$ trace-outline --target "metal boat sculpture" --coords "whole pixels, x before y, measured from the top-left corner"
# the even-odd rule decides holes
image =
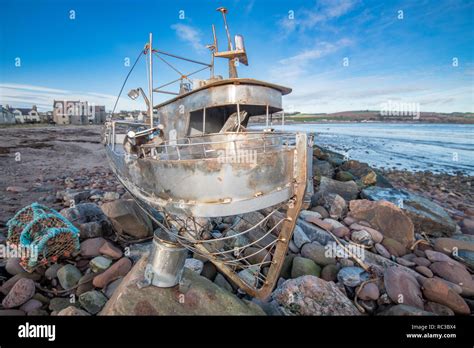
[[[237,77],[238,64],[248,64],[243,38],[237,34],[233,46],[226,21],[226,8],[219,8],[224,20],[228,43],[227,51],[219,51],[214,26],[212,26],[214,39],[213,44],[207,46],[211,52],[211,64],[202,63],[152,48],[152,34],[140,56],[147,56],[149,71],[149,96],[140,87],[128,94],[133,100],[141,94],[149,107],[146,123],[110,119],[106,124],[104,139],[107,156],[118,179],[160,228],[154,237],[154,246],[142,285],[173,286],[179,281],[188,249],[209,259],[238,287],[251,295],[262,298],[268,296],[277,281],[301,206],[311,194],[312,140],[304,133],[277,132],[270,128],[271,115],[282,112],[282,96],[291,92],[290,88],[258,80]],[[181,74],[178,79],[153,89],[153,59],[154,55]],[[205,66],[189,74],[183,74],[166,60],[164,56],[180,59]],[[214,61],[215,57],[229,59],[229,79],[214,75]],[[262,132],[248,129],[249,119],[255,116],[265,116],[266,127]],[[176,94],[171,100],[153,106],[153,92]],[[210,79],[191,81],[188,77],[204,69],[210,69]],[[173,93],[162,89],[174,82],[180,82],[180,93]]]

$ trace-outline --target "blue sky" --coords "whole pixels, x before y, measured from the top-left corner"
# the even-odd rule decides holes
[[[124,63],[127,57],[133,62],[147,40],[149,31],[154,33],[154,47],[206,62],[210,60],[209,51],[202,47],[212,41],[211,24],[216,24],[220,47],[225,49],[226,43],[221,14],[214,10],[220,6],[228,7],[228,22],[232,34],[244,35],[250,65],[239,67],[239,77],[252,77],[293,87],[293,93],[283,98],[287,111],[318,112],[376,109],[388,101],[412,103],[419,103],[422,111],[457,112],[474,112],[474,2],[450,0],[389,1],[335,0],[309,1],[253,0],[180,0],[168,1],[128,0],[101,1],[85,0],[2,0],[0,30],[0,104],[19,106],[37,105],[43,110],[52,109],[53,99],[80,99],[111,108],[129,68]],[[145,61],[141,60],[125,90],[140,86],[147,87]],[[154,76],[156,86],[179,76],[162,63],[157,63]],[[129,100],[125,95],[119,103],[119,109],[144,109],[143,103]],[[168,59],[186,73],[197,67]],[[225,61],[217,61],[216,72],[226,76]],[[156,95],[155,101],[163,100],[166,96]],[[197,78],[205,78],[209,73],[201,73]],[[71,19],[71,9],[76,17]]]

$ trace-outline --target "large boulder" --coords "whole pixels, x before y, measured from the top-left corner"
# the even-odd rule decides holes
[[[396,240],[406,247],[411,247],[414,241],[414,226],[411,220],[404,212],[404,211],[391,202],[383,201],[356,200],[352,200],[349,205],[350,213],[348,215],[358,220],[368,221],[372,227],[379,231],[386,237]]]
[[[241,300],[230,292],[220,287],[209,280],[186,268],[184,269],[181,283],[187,286],[177,286],[170,288],[162,288],[151,286],[139,289],[136,283],[144,278],[144,271],[147,261],[146,255],[137,263],[122,281],[99,315],[264,315],[263,310],[255,304],[251,304]]]
[[[452,253],[456,253],[460,250],[474,251],[474,242],[466,239],[461,239],[452,237],[454,238],[439,238],[435,240],[434,247],[435,250],[446,254],[451,255]]]
[[[322,197],[328,194],[337,194],[346,200],[351,200],[356,199],[359,194],[359,189],[357,185],[354,181],[349,181],[343,182],[331,179],[332,178],[324,177],[321,177],[319,189],[315,195],[318,201]]]
[[[331,178],[334,174],[334,169],[330,163],[326,161],[318,160],[314,160],[313,163],[313,175],[317,177],[322,177],[322,176]]]
[[[111,232],[111,227],[110,222],[99,206],[93,203],[81,203],[72,207],[64,209],[60,211],[61,215],[63,216],[75,225],[80,231],[80,238],[83,239],[100,237]]]
[[[468,306],[461,296],[458,295],[455,291],[451,289],[442,281],[434,278],[429,278],[431,279],[426,279],[423,283],[423,293],[426,298],[437,303],[443,304],[451,309],[458,314],[469,314],[470,310]]]
[[[279,288],[275,290],[272,296],[275,301],[280,305],[282,312],[288,315],[322,315],[326,316],[337,315],[360,315],[360,313],[354,305],[339,289],[333,282],[326,281],[311,275],[307,275],[298,278],[285,281]]]
[[[121,199],[106,203],[101,206],[104,213],[111,221],[118,234],[125,234],[140,239],[150,236],[153,232],[152,224],[150,219],[137,205],[134,200],[128,199]]]
[[[419,233],[423,232],[434,237],[451,236],[456,230],[456,224],[442,207],[435,203],[423,197],[404,190],[392,188],[369,187],[362,190],[362,197],[375,201],[385,200],[394,203],[403,209],[411,219],[415,227],[415,231]]]
[[[340,168],[341,170],[346,172],[357,178],[361,185],[366,186],[374,185],[381,187],[393,187],[390,183],[380,172],[375,169],[371,168],[367,163],[360,162],[353,160],[349,160],[343,164]]]
[[[400,269],[394,268],[385,269],[384,276],[384,283],[387,293],[392,301],[398,304],[403,304],[423,309],[424,307],[422,295],[420,287],[416,278],[410,274]]]

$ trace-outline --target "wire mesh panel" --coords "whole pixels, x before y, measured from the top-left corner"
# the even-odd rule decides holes
[[[159,211],[163,218],[159,220],[154,215],[149,213],[150,217],[166,232],[189,250],[208,259],[216,265],[224,275],[230,279],[240,288],[251,295],[261,298],[268,296],[273,289],[279,276],[294,228],[297,217],[301,208],[306,188],[306,135],[302,134],[297,137],[297,145],[294,151],[294,172],[293,177],[294,195],[289,199],[267,208],[236,215],[217,217],[206,217],[171,213],[164,208]],[[147,206],[138,200],[137,203],[147,212]]]

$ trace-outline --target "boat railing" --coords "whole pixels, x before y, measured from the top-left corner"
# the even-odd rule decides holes
[[[169,141],[159,145],[151,144],[142,145],[145,154],[150,149],[151,157],[163,160],[179,160],[202,159],[209,159],[216,158],[223,161],[235,163],[247,162],[256,158],[259,154],[283,150],[294,146],[295,142],[295,134],[281,134],[260,132],[258,133],[246,132],[244,133],[221,133],[206,135],[199,137],[192,137]],[[231,138],[221,140],[219,138]],[[220,140],[211,140],[214,138]]]
[[[124,140],[122,139],[118,140],[117,134],[116,129],[117,131],[117,125],[120,125],[132,127],[148,127],[148,124],[142,122],[138,122],[121,120],[109,120],[106,124],[106,130],[105,137],[106,135],[105,143],[110,146],[111,146],[112,150],[115,150],[115,145],[116,143],[120,143]],[[122,135],[125,136],[125,133]]]
[[[199,136],[194,136],[173,140],[168,140],[160,144],[144,144],[140,146],[141,157],[163,160],[175,160],[208,159],[216,158],[223,161],[232,161],[236,163],[256,158],[259,154],[283,150],[294,146],[296,142],[295,133],[253,132],[233,132],[231,133],[221,133],[207,134]],[[109,124],[106,143],[115,151],[115,144],[123,142],[126,132],[118,134],[117,129],[118,126],[138,127],[148,127],[148,124],[136,122],[119,120],[112,120]]]

